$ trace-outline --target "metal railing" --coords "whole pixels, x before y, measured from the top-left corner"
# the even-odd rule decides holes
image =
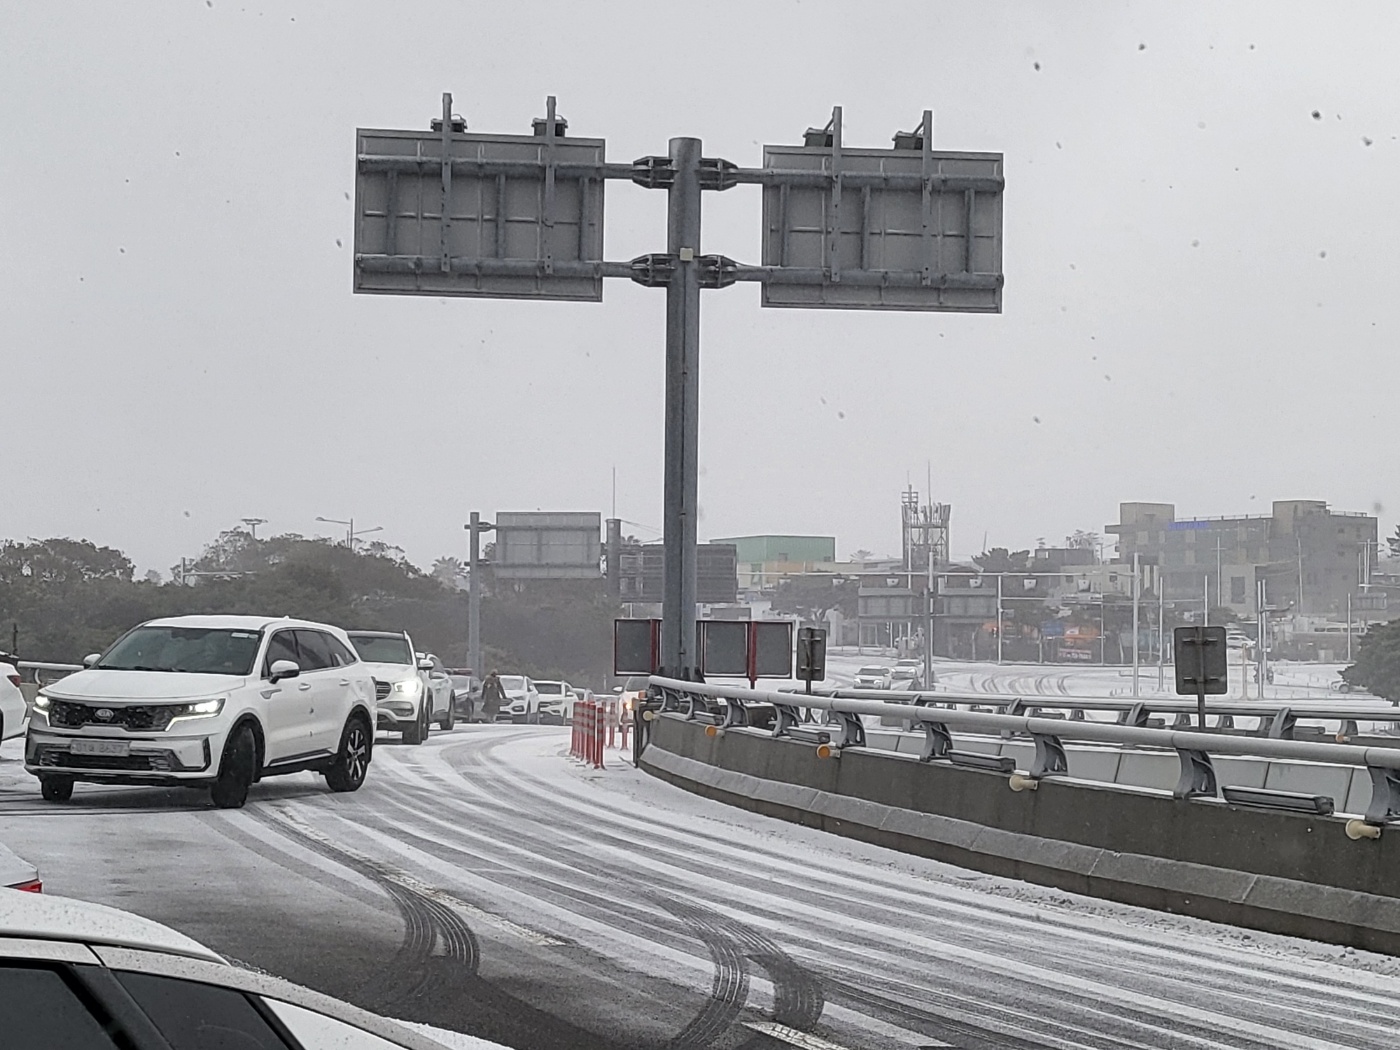
[[[1089,712],[1113,713],[1120,724],[1150,729],[1153,715],[1172,715],[1172,729],[1190,728],[1197,709],[1196,699],[1172,697],[1123,698],[928,691],[904,691],[816,688],[812,694],[829,698],[869,700],[915,706],[943,706],[964,704],[974,708],[994,708],[996,714],[1037,716],[1042,711],[1065,711],[1071,721],[1087,720]],[[1389,723],[1400,732],[1400,707],[1383,700],[1342,702],[1312,698],[1265,701],[1217,699],[1207,701],[1207,713],[1216,717],[1214,729],[1224,732],[1236,731],[1235,718],[1260,720],[1254,735],[1293,740],[1301,719],[1339,723],[1341,743],[1359,736],[1361,722]]]
[[[919,762],[940,762],[1007,773],[1021,778],[1021,786],[1034,789],[1042,778],[1069,775],[1065,740],[1175,751],[1180,763],[1180,775],[1172,796],[1181,799],[1222,797],[1211,756],[1238,756],[1304,761],[1365,768],[1370,774],[1372,794],[1363,822],[1374,827],[1400,819],[1400,749],[1174,729],[1018,714],[1002,714],[829,695],[758,690],[652,676],[649,693],[667,711],[712,724],[715,732],[755,725],[755,707],[772,708],[771,735],[813,742],[834,758],[842,749],[867,745],[863,716],[896,718],[918,725],[926,737]],[[954,729],[972,733],[1023,735],[1033,741],[1035,752],[1029,771],[1017,773],[1012,757],[957,750],[951,737]],[[1224,798],[1291,809],[1309,808],[1321,798],[1290,793],[1225,787]],[[804,721],[803,711],[823,712],[836,720],[829,729]],[[948,694],[937,694],[937,700],[948,701]],[[934,702],[934,694],[918,694]],[[1320,806],[1313,811],[1331,813]]]

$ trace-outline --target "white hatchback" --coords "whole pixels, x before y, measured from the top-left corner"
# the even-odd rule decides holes
[[[101,655],[87,658],[86,668],[44,688],[35,700],[25,746],[25,768],[39,779],[44,799],[66,802],[76,781],[209,787],[215,806],[241,808],[251,785],[264,776],[306,770],[320,771],[333,791],[354,791],[363,783],[371,757],[374,717],[374,685],[342,630],[320,623],[252,616],[189,616],[149,621],[130,630]]]

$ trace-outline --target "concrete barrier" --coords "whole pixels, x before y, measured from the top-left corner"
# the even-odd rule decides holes
[[[1056,776],[1042,778],[1036,790],[1012,791],[1009,776],[875,749],[845,748],[837,760],[818,759],[815,745],[740,727],[708,737],[703,724],[665,713],[652,723],[652,739],[640,758],[645,771],[700,794],[750,810],[956,865],[1093,896],[1278,933],[1400,955],[1400,837],[1385,830],[1378,839],[1350,839],[1345,818],[1239,807],[1214,799],[1177,800],[1165,791]],[[1343,797],[1352,788],[1338,781]]]

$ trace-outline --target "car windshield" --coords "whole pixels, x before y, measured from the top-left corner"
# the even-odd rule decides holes
[[[466,688],[472,687],[473,683],[471,676],[465,675],[450,675],[452,685],[455,687]]]
[[[261,640],[261,632],[256,630],[173,626],[142,626],[131,631],[116,642],[94,666],[106,670],[157,671],[244,676],[251,673]]]
[[[536,681],[536,690],[542,695],[558,695],[564,692],[562,684],[558,682],[542,681]]]
[[[871,666],[861,668],[858,672],[859,676],[870,676],[875,677],[882,676],[887,673],[888,669],[883,667]]]
[[[523,691],[525,688],[525,679],[521,676],[502,675],[500,678],[502,685],[506,690],[515,691]]]
[[[644,691],[648,688],[649,678],[642,676],[633,676],[627,678],[624,685],[624,691],[631,692],[639,692]]]
[[[413,655],[406,638],[399,636],[387,636],[356,634],[352,633],[349,637],[361,659],[365,662],[409,665],[414,663]]]

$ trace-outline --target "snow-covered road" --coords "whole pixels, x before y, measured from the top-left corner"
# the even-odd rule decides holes
[[[651,779],[610,754],[608,770],[589,771],[566,757],[567,729],[464,727],[420,747],[380,746],[367,786],[352,797],[327,794],[309,775],[259,785],[242,812],[218,812],[177,793],[80,786],[70,807],[44,806],[7,743],[0,766],[0,837],[40,866],[54,891],[115,904],[164,920],[238,958],[388,1014],[487,1036],[517,1047],[914,1048],[1304,1048],[1391,1049],[1400,1030],[1400,961],[1113,905],[956,869],[724,807]]]

